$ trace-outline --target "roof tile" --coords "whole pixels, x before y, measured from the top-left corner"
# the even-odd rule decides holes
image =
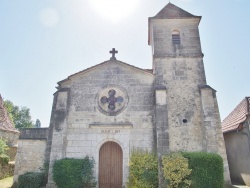
[[[224,133],[227,132],[236,130],[240,124],[244,122],[249,114],[250,98],[250,97],[245,97],[233,111],[222,121],[222,130]]]
[[[5,109],[3,100],[0,94],[0,130],[8,131],[13,132],[19,133],[19,132],[14,126],[9,117],[7,113],[7,110]]]

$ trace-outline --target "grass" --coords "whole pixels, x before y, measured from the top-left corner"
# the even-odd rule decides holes
[[[0,187],[3,188],[10,188],[12,186],[13,182],[13,175],[12,177],[8,177],[4,179],[0,180]]]

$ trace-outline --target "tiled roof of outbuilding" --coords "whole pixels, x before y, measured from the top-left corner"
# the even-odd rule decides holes
[[[5,109],[3,100],[0,94],[0,130],[14,132],[19,133],[19,132],[14,126],[9,117],[7,113],[7,110]]]
[[[249,115],[250,101],[250,97],[245,97],[233,111],[222,121],[222,130],[224,133],[227,132],[233,131],[237,129],[241,123],[242,123],[246,120],[248,115]]]

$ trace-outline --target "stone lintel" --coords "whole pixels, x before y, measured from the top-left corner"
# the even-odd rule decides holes
[[[166,86],[159,85],[154,87],[155,91],[164,90],[166,90]]]
[[[89,123],[89,128],[112,128],[110,129],[115,128],[122,128],[124,129],[133,128],[133,124],[131,123],[91,123],[90,125]]]

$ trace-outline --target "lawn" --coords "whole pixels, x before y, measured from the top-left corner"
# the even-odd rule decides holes
[[[0,187],[3,188],[10,188],[12,185],[13,181],[13,177],[14,176],[10,177],[0,180]]]

